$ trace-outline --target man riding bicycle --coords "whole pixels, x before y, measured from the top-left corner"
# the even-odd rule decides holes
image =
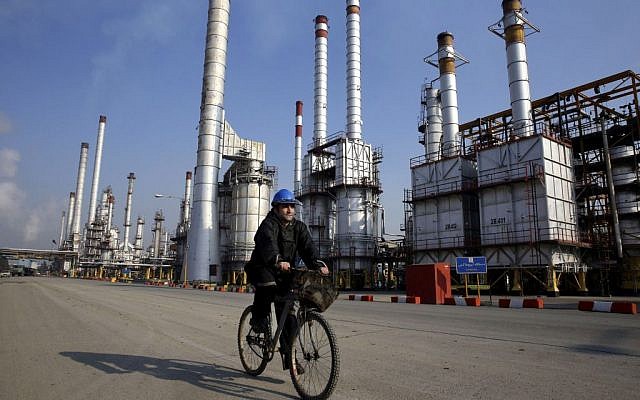
[[[260,225],[254,237],[255,245],[251,258],[245,267],[249,280],[256,288],[253,304],[253,313],[250,323],[256,332],[266,332],[268,328],[267,318],[270,312],[270,306],[276,295],[286,294],[292,287],[292,274],[288,273],[291,268],[296,266],[297,259],[301,258],[307,268],[319,270],[324,276],[329,273],[328,268],[318,261],[318,255],[308,228],[305,223],[295,218],[295,205],[301,205],[292,192],[286,189],[281,189],[274,196],[272,202],[272,208]],[[280,340],[280,346],[283,357],[283,369],[289,369],[287,353],[289,341],[296,328],[295,315],[289,314],[287,318]],[[275,307],[278,319],[282,311],[283,305],[276,302]]]

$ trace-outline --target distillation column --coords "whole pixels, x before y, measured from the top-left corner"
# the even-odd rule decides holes
[[[67,240],[72,237],[73,221],[73,217],[75,206],[75,192],[70,192],[69,195],[69,203],[68,207],[66,224],[65,235],[65,240]]]
[[[210,0],[209,5],[200,118],[192,213],[192,218],[188,240],[188,280],[193,281],[208,281],[213,278],[217,283],[221,281],[219,237],[218,195],[217,188],[222,157],[221,151],[224,121],[224,112],[223,108],[227,45],[230,5],[229,0]],[[213,268],[216,276],[211,275]]]
[[[125,209],[124,228],[124,233],[123,250],[128,253],[129,250],[129,236],[131,224],[131,209],[133,190],[135,179],[135,175],[132,171],[128,176],[128,189],[127,193]]]
[[[461,154],[459,128],[458,111],[457,88],[455,69],[456,54],[453,47],[454,38],[452,34],[448,32],[442,32],[437,36],[438,50],[438,61],[440,76],[440,89],[442,116],[442,157],[454,157]]]

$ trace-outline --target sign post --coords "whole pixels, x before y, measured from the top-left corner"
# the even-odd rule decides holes
[[[479,274],[482,273],[487,274],[487,268],[486,257],[482,256],[476,257],[456,257],[456,274],[464,275],[465,289],[465,296],[468,297],[468,292],[467,275],[472,274],[476,274],[477,282],[477,288],[478,298],[480,298],[480,291]]]

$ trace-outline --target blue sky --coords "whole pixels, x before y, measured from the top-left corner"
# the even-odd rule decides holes
[[[99,191],[111,184],[116,198],[115,221],[122,229],[128,172],[137,174],[131,218],[141,215],[146,219],[145,242],[150,244],[152,215],[158,208],[164,211],[168,228],[173,229],[177,221],[178,201],[152,198],[154,193],[182,196],[185,172],[195,165],[204,44],[208,2],[171,0],[0,0],[0,237],[0,247],[51,248],[51,240],[58,238],[62,211],[67,209],[69,192],[74,190],[81,141],[90,143],[82,220],[86,222],[99,114],[107,116]],[[362,44],[363,140],[383,149],[382,180],[387,232],[399,233],[403,218],[402,190],[410,187],[409,159],[422,153],[417,130],[420,84],[437,77],[437,70],[421,61],[436,49],[436,34],[446,30],[454,33],[456,49],[471,61],[457,72],[460,119],[462,123],[509,107],[504,43],[486,28],[501,18],[500,1],[387,0],[362,0]],[[313,132],[313,87],[314,17],[320,13],[330,17],[328,133],[345,129],[345,2],[341,0],[232,0],[225,100],[227,118],[242,137],[266,142],[268,163],[279,168],[278,187],[292,187],[295,100],[304,101],[304,144],[308,144]],[[637,18],[640,13],[640,2],[633,0],[606,1],[593,0],[524,0],[528,18],[542,30],[527,40],[531,90],[534,99],[627,69],[640,71],[640,45]]]

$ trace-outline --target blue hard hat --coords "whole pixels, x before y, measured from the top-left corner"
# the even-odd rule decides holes
[[[274,195],[271,205],[275,206],[279,204],[288,204],[301,205],[301,203],[296,199],[294,195],[290,190],[286,189],[281,189]]]

